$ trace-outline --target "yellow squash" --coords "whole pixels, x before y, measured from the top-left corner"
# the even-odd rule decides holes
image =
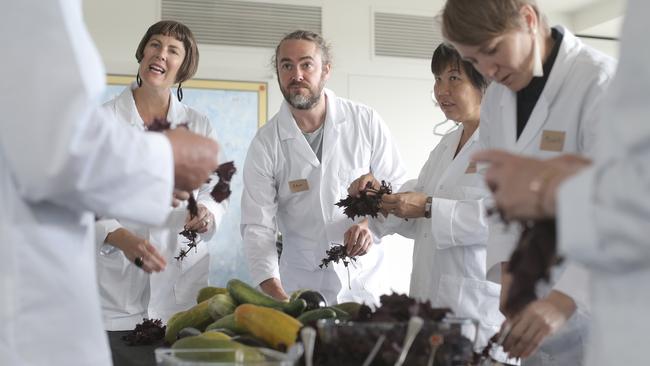
[[[244,327],[257,338],[267,343],[276,349],[283,351],[295,343],[299,331],[302,326],[301,322],[281,311],[271,308],[249,304],[242,304],[235,309],[235,318],[236,322]]]

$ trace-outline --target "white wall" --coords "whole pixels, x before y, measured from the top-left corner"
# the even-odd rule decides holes
[[[444,119],[444,115],[433,106],[430,95],[433,84],[428,60],[376,57],[372,55],[371,12],[375,10],[409,14],[434,16],[441,6],[443,0],[410,0],[404,5],[398,5],[392,0],[282,0],[265,0],[269,2],[321,6],[323,35],[332,43],[334,55],[334,70],[328,86],[341,96],[365,103],[376,108],[386,121],[398,144],[411,177],[415,178],[430,151],[440,140],[432,135],[433,124]],[[137,69],[134,53],[140,39],[149,25],[160,19],[160,0],[83,0],[86,22],[104,60],[108,72],[116,74],[134,74]],[[262,81],[269,82],[269,116],[275,114],[282,99],[270,63],[273,49],[200,45],[201,59],[196,78]],[[412,247],[409,241],[393,237],[385,243],[390,250],[388,257],[394,262],[394,287],[400,291],[407,291]],[[569,18],[559,14],[548,14],[552,24],[561,23],[571,27]]]

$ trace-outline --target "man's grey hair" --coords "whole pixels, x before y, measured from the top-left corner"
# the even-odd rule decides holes
[[[275,53],[272,59],[272,64],[277,72],[278,63],[277,57],[279,50],[280,46],[284,41],[291,40],[303,40],[312,42],[316,44],[319,49],[321,53],[322,62],[323,66],[333,63],[332,62],[331,52],[329,43],[325,41],[323,37],[317,33],[311,31],[303,30],[296,30],[284,36],[278,44],[276,48]]]

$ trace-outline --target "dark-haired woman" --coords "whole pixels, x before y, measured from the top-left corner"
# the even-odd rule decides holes
[[[190,219],[186,205],[177,206],[171,213],[165,227],[155,228],[104,218],[96,222],[96,239],[98,246],[97,271],[105,326],[107,330],[122,330],[131,329],[144,318],[161,318],[165,323],[172,314],[195,305],[195,295],[201,287],[207,286],[209,269],[209,249],[206,243],[201,243],[182,260],[175,259],[181,249],[187,249],[187,240],[177,234],[185,228],[198,232],[204,242],[212,237],[225,211],[227,203],[218,204],[212,200],[209,193],[216,180],[211,184],[206,183],[193,193],[198,204],[198,215]],[[105,110],[120,120],[144,131],[157,119],[167,120],[173,127],[186,122],[192,132],[216,139],[216,135],[207,117],[181,102],[182,96],[182,83],[194,76],[198,66],[198,51],[196,42],[190,30],[183,24],[173,21],[161,21],[152,25],[141,40],[136,52],[136,58],[139,64],[137,80],[118,96],[104,105]],[[177,83],[179,92],[173,93],[171,87]],[[130,204],[126,194],[124,205]]]
[[[499,310],[500,285],[486,280],[486,247],[488,232],[483,201],[489,194],[470,159],[478,144],[480,113],[480,105],[487,82],[469,63],[462,61],[460,55],[451,47],[441,44],[433,54],[431,70],[435,78],[434,97],[447,118],[457,123],[458,127],[444,136],[430,154],[416,181],[411,181],[402,186],[401,192],[383,197],[382,208],[388,216],[385,220],[370,220],[370,226],[375,234],[388,235],[396,232],[415,240],[410,288],[410,295],[423,300],[429,300],[435,307],[450,307],[457,316],[471,317],[480,320],[479,346],[485,345],[488,338],[497,332],[504,319]],[[370,180],[378,187],[378,182],[370,175],[364,175],[350,185],[350,194],[355,194]]]

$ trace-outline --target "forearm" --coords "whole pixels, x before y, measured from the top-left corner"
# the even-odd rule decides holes
[[[545,297],[549,301],[564,315],[565,319],[569,319],[577,309],[576,303],[573,298],[562,292],[557,290],[553,290]]]
[[[125,251],[127,247],[129,242],[134,238],[134,234],[128,230],[124,228],[119,228],[109,233],[108,234],[105,239],[105,243],[113,246],[123,251]]]
[[[287,300],[289,297],[284,290],[282,286],[281,282],[279,278],[269,278],[259,284],[260,288],[267,294],[279,300]]]

